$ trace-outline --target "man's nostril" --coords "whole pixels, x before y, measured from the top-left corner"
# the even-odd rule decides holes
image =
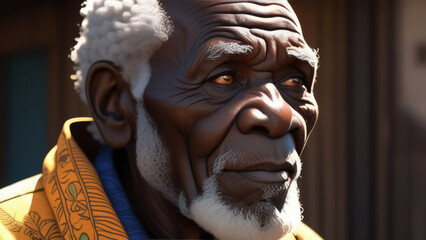
[[[250,132],[255,133],[257,133],[269,135],[269,132],[267,128],[262,126],[255,126],[253,127],[252,127]]]

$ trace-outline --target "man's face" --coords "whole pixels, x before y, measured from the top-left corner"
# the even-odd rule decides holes
[[[246,1],[166,1],[163,5],[175,24],[175,32],[152,59],[152,76],[143,97],[147,111],[154,121],[169,157],[168,164],[172,187],[181,191],[190,204],[211,188],[225,205],[240,212],[254,215],[262,226],[270,223],[268,209],[282,211],[289,190],[300,172],[299,158],[308,135],[317,120],[318,109],[312,92],[313,86],[315,55],[305,42],[298,21],[287,1],[264,1],[260,2]]]

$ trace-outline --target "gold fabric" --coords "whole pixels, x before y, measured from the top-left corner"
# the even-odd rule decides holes
[[[123,227],[102,187],[100,180],[93,166],[78,146],[72,136],[70,130],[70,125],[77,122],[91,121],[91,118],[77,118],[66,122],[56,145],[47,155],[43,164],[43,175],[38,175],[1,190],[0,195],[0,239],[71,239],[86,240],[99,239],[128,239]]]
[[[94,168],[87,157],[77,144],[71,133],[70,126],[82,122],[92,121],[92,118],[74,118],[66,122],[60,135],[57,144],[47,155],[43,164],[43,173],[11,185],[0,190],[0,240],[18,239],[22,240],[33,239],[72,239],[81,240],[104,239],[129,239],[123,227],[102,187],[101,182]],[[301,224],[291,240],[306,240],[323,239],[305,225]]]

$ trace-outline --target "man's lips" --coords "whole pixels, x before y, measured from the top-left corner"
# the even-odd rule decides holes
[[[287,161],[283,161],[282,163],[272,162],[259,162],[254,164],[243,166],[224,167],[223,173],[232,172],[240,174],[244,177],[250,180],[261,183],[278,183],[287,181],[290,178],[294,178],[296,171],[296,167],[291,163]]]
[[[275,190],[274,196],[283,201],[289,185],[291,181],[287,171],[262,171],[256,170],[258,171],[225,171],[217,175],[217,180],[219,184],[219,190],[222,194],[223,199],[230,203],[241,204],[247,206],[252,206],[253,203],[264,200],[269,199],[271,196],[267,190],[274,186],[280,188]],[[277,205],[276,208],[282,207]]]
[[[277,184],[282,183],[288,180],[289,178],[288,173],[284,171],[277,172],[261,171],[250,171],[246,172],[239,172],[242,176],[252,181],[260,183],[269,184]]]
[[[274,205],[277,209],[281,209],[292,181],[297,177],[300,159],[295,148],[293,137],[291,134],[287,134],[280,138],[269,141],[260,135],[249,135],[245,140],[239,141],[239,146],[229,145],[225,144],[219,152],[224,153],[220,157],[214,156],[212,157],[217,165],[211,168],[211,172],[217,177],[218,189],[224,201],[228,203],[250,208],[254,203],[265,200],[272,201]],[[227,149],[235,149],[236,154],[228,153]]]

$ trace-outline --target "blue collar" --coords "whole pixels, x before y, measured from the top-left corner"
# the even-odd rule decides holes
[[[131,240],[141,240],[148,239],[147,235],[143,229],[134,212],[119,179],[113,163],[113,150],[109,147],[105,146],[100,149],[95,158],[93,164],[99,176],[105,191],[127,234]]]

